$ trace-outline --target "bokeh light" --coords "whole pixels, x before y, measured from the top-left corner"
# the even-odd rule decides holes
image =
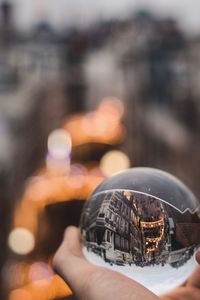
[[[18,289],[11,291],[11,292],[9,296],[9,300],[35,300],[32,297],[31,293],[27,291],[24,289]]]
[[[34,282],[40,280],[49,280],[53,277],[54,273],[51,267],[46,263],[41,261],[42,262],[36,262],[31,265],[29,272],[29,278],[30,282]]]
[[[73,142],[73,146],[78,146],[83,144],[92,143],[115,144],[121,141],[125,138],[126,132],[124,127],[122,124],[121,119],[124,113],[124,107],[122,103],[118,98],[109,97],[104,99],[103,99],[99,106],[94,111],[90,111],[84,114],[78,114],[68,118],[64,124],[64,128],[70,133]]]
[[[16,287],[21,287],[27,282],[28,276],[29,271],[30,267],[29,263],[26,261],[19,262],[13,261],[8,262],[10,263],[5,264],[5,265],[2,271],[2,274],[4,274],[4,280],[9,288],[12,290],[16,289]]]
[[[107,120],[106,116],[97,112],[93,112],[95,113],[89,113],[82,119],[82,123],[81,125],[82,129],[85,133],[87,135],[91,137],[94,136],[100,136],[106,133],[107,127]]]
[[[48,154],[46,158],[46,168],[49,174],[55,175],[68,174],[70,169],[70,159],[69,157],[67,158],[60,159],[53,157],[52,156]]]
[[[64,159],[68,158],[71,152],[72,146],[71,136],[70,135],[66,130],[62,129],[57,129],[53,131],[52,131],[49,136],[48,139],[48,151],[50,155],[54,158],[60,159]]]
[[[86,182],[86,176],[88,176],[88,172],[86,168],[83,165],[79,164],[74,164],[71,166],[70,173],[70,177],[68,181],[70,188],[77,189],[83,188]]]
[[[103,98],[99,105],[98,110],[100,112],[104,114],[109,114],[118,119],[121,119],[123,116],[125,111],[124,104],[119,98],[113,97],[107,97]]]
[[[8,238],[8,244],[11,250],[17,254],[21,255],[25,255],[29,253],[34,249],[35,243],[35,239],[33,235],[29,230],[25,228],[19,227],[20,228],[16,228],[11,231]]]
[[[100,162],[100,168],[105,176],[110,176],[117,172],[124,170],[130,167],[130,160],[126,154],[122,152],[117,150],[113,150],[106,153],[102,158]]]

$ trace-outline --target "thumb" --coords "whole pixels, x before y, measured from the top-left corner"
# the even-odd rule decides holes
[[[159,298],[138,283],[129,279],[118,273],[101,267],[97,267],[86,260],[82,253],[80,239],[80,231],[75,227],[70,227],[65,231],[64,239],[60,247],[54,256],[53,263],[55,269],[58,273],[69,285],[75,293],[78,299],[94,299],[98,300],[107,299],[143,299],[154,300]]]
[[[200,264],[200,251],[198,251],[196,255],[196,259],[199,264]]]
[[[95,273],[96,269],[92,264],[85,259],[82,252],[81,245],[80,232],[78,228],[71,226],[66,229],[63,241],[61,245],[57,251],[53,259],[53,266],[57,273],[68,283],[71,288],[79,294],[83,292],[86,288],[89,278]]]
[[[198,253],[197,251],[196,258],[196,259],[199,265],[191,276],[188,280],[187,282],[187,286],[196,287],[196,288],[200,288],[200,250]]]

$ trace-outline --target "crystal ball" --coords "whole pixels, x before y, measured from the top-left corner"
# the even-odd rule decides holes
[[[132,168],[114,175],[108,178],[101,183],[86,202],[82,212],[80,226],[83,245],[83,252],[87,259],[94,264],[110,268],[123,274],[142,284],[156,294],[159,295],[172,289],[183,283],[191,274],[194,270],[197,264],[195,258],[195,254],[199,247],[200,243],[200,208],[199,203],[192,192],[182,182],[172,175],[161,170],[150,168]]]

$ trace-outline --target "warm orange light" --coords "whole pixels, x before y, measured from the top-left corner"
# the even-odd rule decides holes
[[[56,275],[54,275],[54,277],[52,279],[52,289],[54,289],[55,297],[56,298],[66,297],[71,295],[72,293],[71,289],[68,286],[60,276]]]
[[[107,116],[103,114],[98,112],[93,112],[95,113],[89,113],[85,115],[82,119],[81,125],[81,129],[86,136],[88,136],[88,139],[94,137],[94,138],[106,134],[106,131],[112,129],[112,130],[116,128],[108,128],[108,124],[109,122],[112,127],[116,127],[118,124],[115,123],[117,122],[112,122]]]
[[[6,266],[4,270],[3,269],[4,275],[4,279],[7,285],[8,286],[12,289],[23,286],[25,284],[29,281],[28,277],[30,265],[26,262],[15,262],[11,261],[10,263],[6,264]]]
[[[121,122],[124,111],[123,105],[119,99],[110,97],[103,100],[96,111],[82,115],[73,117],[65,123],[64,128],[53,131],[49,136],[48,141],[48,154],[45,167],[42,171],[37,172],[37,176],[31,178],[27,183],[24,194],[15,212],[14,224],[15,228],[11,233],[9,237],[9,244],[12,250],[19,254],[26,254],[34,249],[34,235],[37,229],[37,221],[38,215],[43,209],[47,205],[58,202],[67,201],[73,199],[85,200],[91,193],[101,182],[107,174],[97,167],[89,169],[80,165],[70,165],[70,153],[72,149],[72,145],[77,146],[86,143],[94,143],[114,144],[120,142],[123,138],[125,132]],[[9,300],[50,300],[71,295],[71,290],[61,278],[53,273],[53,271],[47,263],[41,262],[35,262],[30,265],[30,261],[28,266],[24,272],[25,276],[19,283],[25,285],[22,289],[13,290],[10,294]]]
[[[47,204],[60,201],[66,200],[70,200],[75,198],[78,199],[83,199],[87,198],[88,194],[92,192],[92,191],[97,185],[99,183],[103,180],[103,176],[99,176],[91,175],[88,171],[88,175],[79,173],[72,175],[66,176],[52,177],[44,176],[39,179],[39,177],[34,181],[30,183],[26,190],[22,201],[26,202],[29,201],[36,204],[40,207],[42,207]]]
[[[25,285],[22,289],[18,289],[14,290],[10,293],[9,300],[52,300],[54,299],[66,297],[71,295],[72,294],[71,290],[67,285],[62,279],[62,278],[57,275],[55,275],[50,279],[52,280],[41,280],[35,281],[32,283]]]
[[[36,300],[34,299],[33,299],[31,293],[28,291],[24,289],[18,289],[14,290],[10,293],[9,298],[9,300]]]
[[[70,134],[72,138],[72,142],[73,146],[76,146],[87,143],[95,143],[114,144],[119,142],[123,139],[125,135],[125,131],[124,127],[121,123],[121,119],[124,113],[124,108],[123,104],[119,99],[111,97],[107,97],[102,101],[97,110],[89,113],[76,115],[72,117],[65,122],[64,127]]]
[[[116,151],[116,150],[114,151],[110,151],[105,154],[102,158],[100,162],[100,168],[105,176],[110,176],[117,172],[124,170],[130,167],[130,160],[126,154],[120,151]]]
[[[91,173],[84,168],[80,166],[73,166],[71,173],[67,176],[51,176],[47,173],[36,177],[28,183],[23,197],[20,203],[15,212],[14,221],[15,227],[24,227],[30,231],[35,234],[37,227],[37,220],[38,212],[43,209],[46,205],[59,202],[67,201],[73,199],[85,200],[92,192],[101,182],[104,178],[102,174],[93,174],[91,169]]]
[[[104,97],[99,105],[98,110],[104,114],[109,114],[113,116],[119,120],[123,117],[124,113],[124,105],[122,101],[118,98],[114,97]]]

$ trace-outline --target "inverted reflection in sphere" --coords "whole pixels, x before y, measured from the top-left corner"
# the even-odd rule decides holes
[[[98,187],[87,201],[84,207],[81,218],[81,229],[84,251],[85,256],[92,262],[98,265],[106,266],[120,272],[144,285],[155,293],[160,294],[169,290],[183,283],[193,271],[196,265],[195,255],[200,243],[200,212],[199,203],[193,194],[183,183],[173,176],[165,172],[156,169],[146,168],[133,168],[115,175],[107,179]]]

